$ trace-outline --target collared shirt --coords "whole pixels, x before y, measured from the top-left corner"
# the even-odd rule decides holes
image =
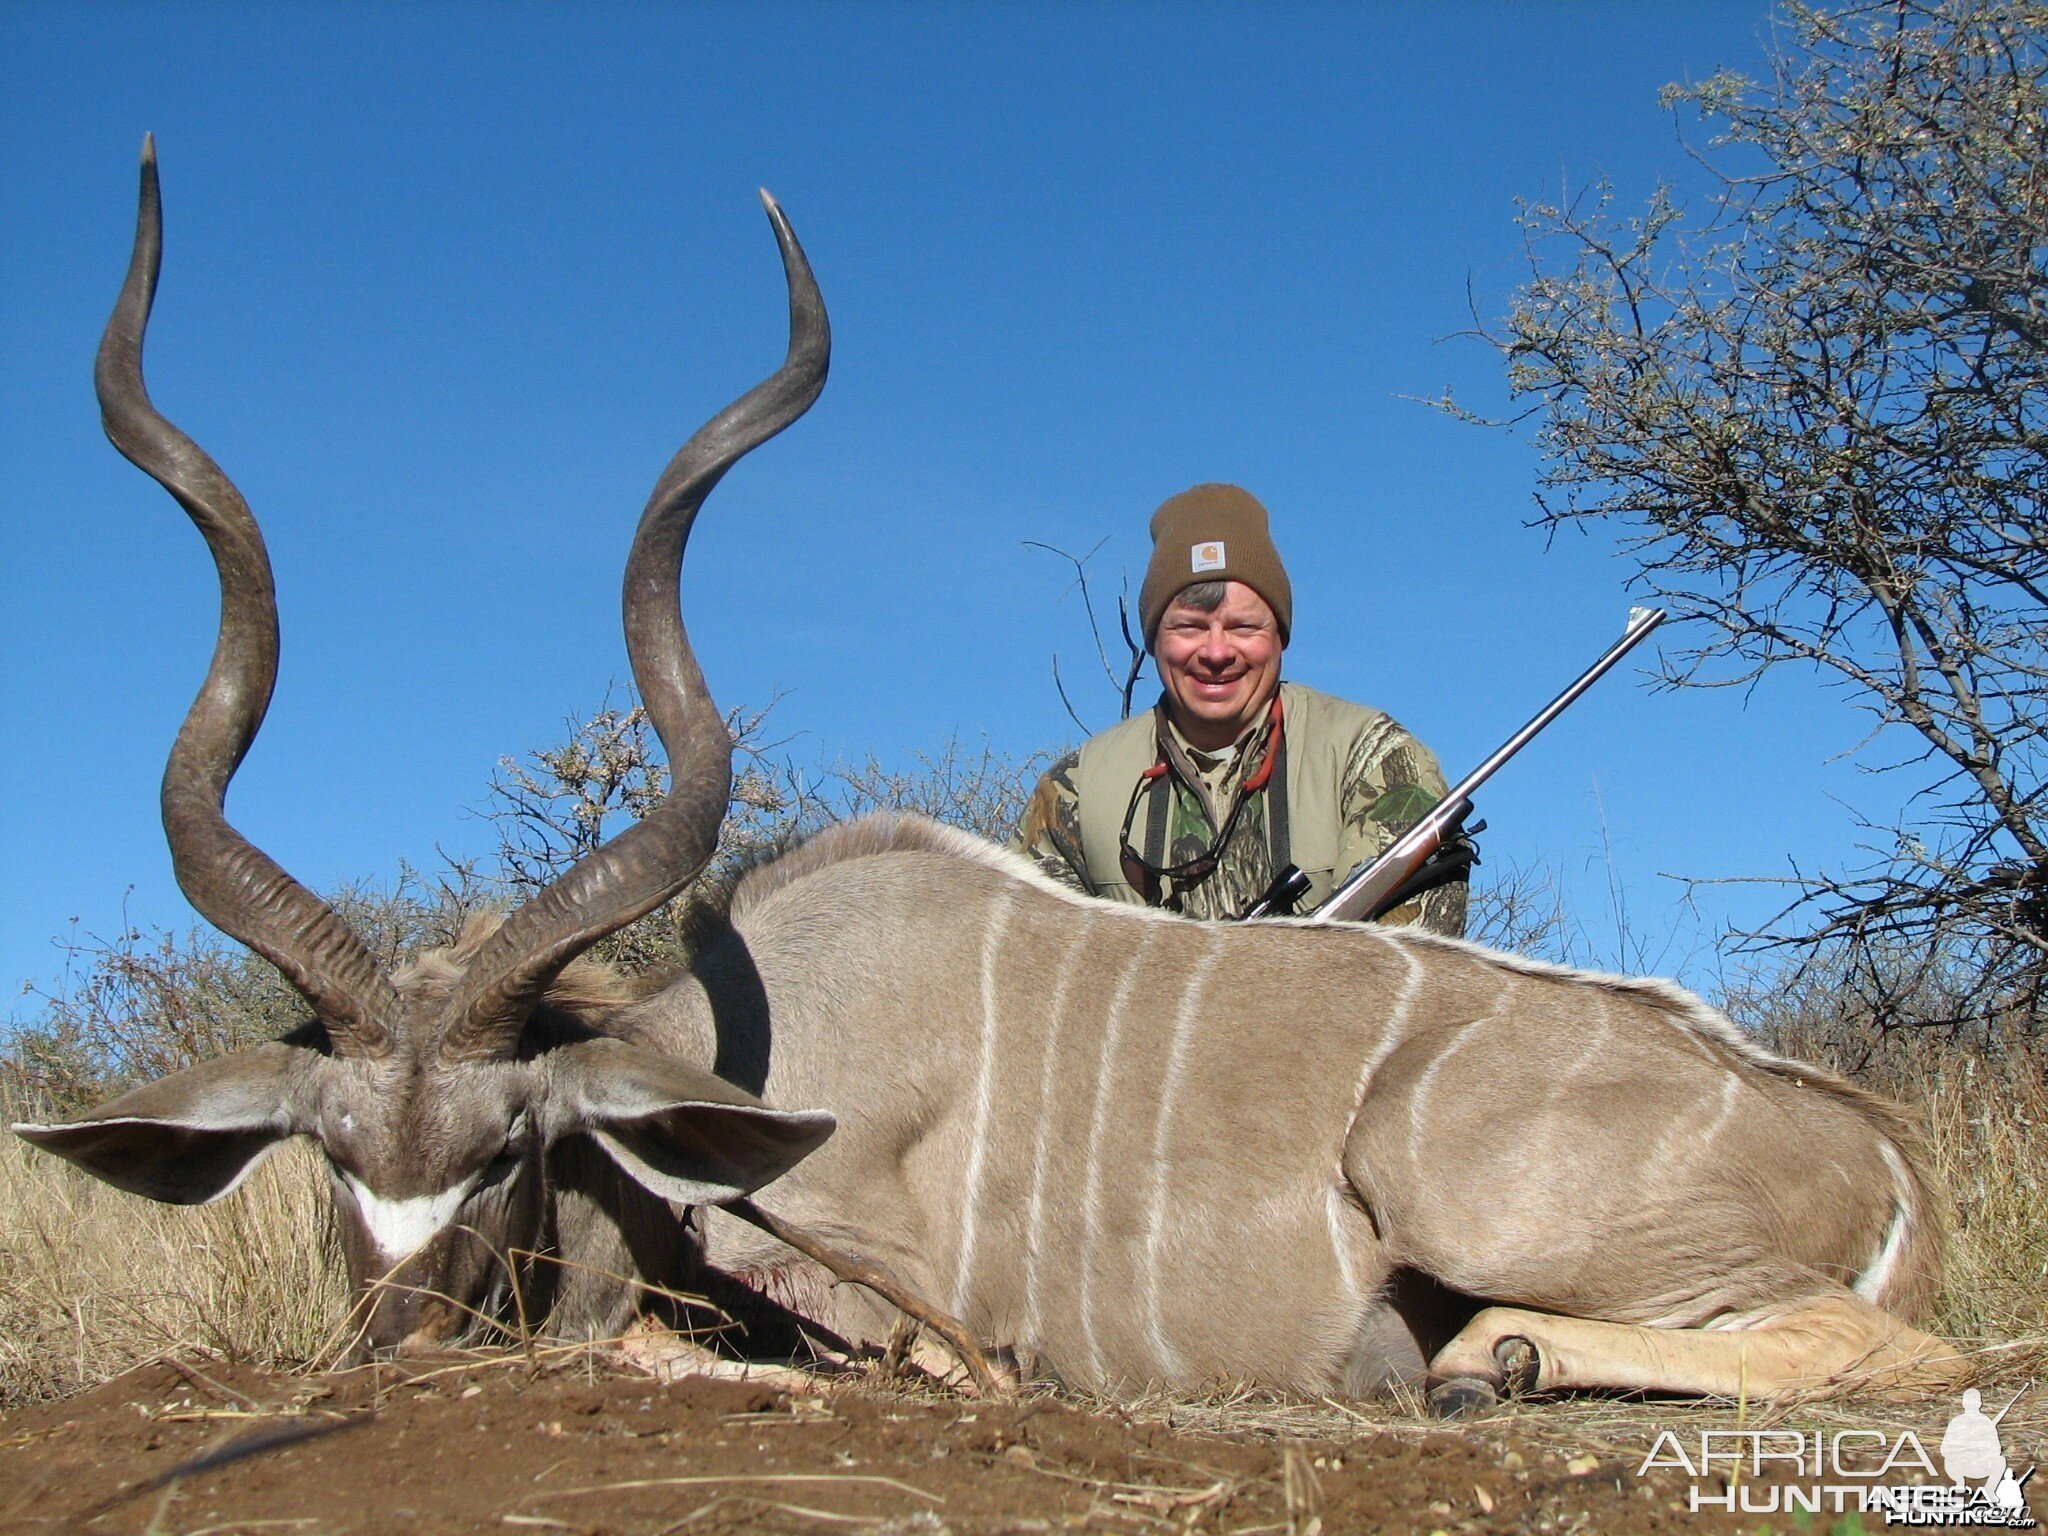
[[[1209,753],[1190,745],[1171,717],[1162,714],[1169,753],[1178,753],[1183,779],[1201,791],[1210,823],[1220,826],[1247,771],[1263,760],[1266,740],[1271,730],[1268,716],[1248,727],[1233,743]]]

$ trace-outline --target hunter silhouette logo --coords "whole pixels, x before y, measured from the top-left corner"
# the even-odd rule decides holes
[[[2018,1471],[2007,1458],[2014,1450],[2002,1443],[1998,1425],[2023,1393],[2018,1393],[1995,1415],[1984,1413],[1981,1393],[1974,1387],[1963,1392],[1960,1410],[1950,1418],[1933,1455],[1912,1429],[1892,1435],[1873,1429],[1812,1430],[1701,1430],[1693,1444],[1671,1430],[1661,1431],[1637,1473],[1638,1477],[1657,1467],[1679,1468],[1695,1479],[1688,1501],[1693,1512],[1709,1509],[1741,1514],[1882,1514],[1886,1525],[2034,1529],[2024,1490],[2036,1468]]]
[[[1997,1425],[2012,1404],[1994,1417],[1982,1413],[1981,1393],[1973,1387],[1963,1392],[1962,1410],[1950,1419],[1939,1446],[1943,1468],[1957,1490],[1974,1483],[1995,1509],[2025,1513],[2024,1485],[2035,1469],[2016,1475],[2006,1460]]]
[[[1196,574],[1219,570],[1227,563],[1224,543],[1219,540],[1195,544],[1191,550],[1191,571]]]

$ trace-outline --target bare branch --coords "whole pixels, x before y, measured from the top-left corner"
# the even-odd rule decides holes
[[[1091,639],[1104,674],[1111,687],[1119,693],[1122,719],[1130,716],[1133,691],[1148,652],[1131,630],[1128,576],[1124,576],[1118,598],[1118,630],[1127,653],[1128,667],[1120,674],[1110,661],[1108,646],[1094,603],[1086,565],[1108,541],[1104,538],[1085,555],[1078,557],[1056,546],[1033,540],[1022,541],[1025,547],[1041,550],[1069,563],[1075,572],[1074,588],[1079,591]],[[1054,683],[1068,714],[1083,734],[1093,734],[1082,720],[1064,686],[1056,654],[1053,660]]]
[[[1864,867],[1848,875],[1800,877],[1789,910],[1755,942],[1935,954],[1982,982],[1975,1002],[2041,994],[2048,976],[2048,444],[2048,5],[2039,0],[1887,0],[1789,14],[1785,46],[1762,84],[1726,72],[1664,93],[1667,107],[1713,126],[1705,144],[1685,144],[1721,190],[1691,211],[1661,188],[1638,215],[1619,216],[1604,185],[1522,210],[1529,276],[1497,326],[1477,330],[1504,358],[1511,395],[1539,424],[1538,527],[1600,523],[1615,528],[1647,586],[1689,620],[1695,640],[1666,660],[1672,686],[1745,686],[1784,661],[1807,662],[1840,678],[1882,742],[1913,742],[1880,769],[1921,774],[1908,824],[1872,829]]]

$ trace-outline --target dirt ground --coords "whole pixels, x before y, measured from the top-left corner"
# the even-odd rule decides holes
[[[1277,1409],[1247,1418],[1281,1426],[1217,1433],[1157,1414],[1102,1411],[1045,1395],[995,1403],[852,1387],[799,1396],[745,1382],[688,1380],[667,1384],[582,1361],[550,1368],[516,1357],[366,1368],[330,1375],[270,1376],[197,1358],[152,1364],[82,1397],[0,1414],[0,1531],[216,1536],[242,1532],[460,1532],[675,1533],[870,1531],[890,1536],[1077,1531],[1347,1536],[1351,1532],[1423,1533],[1854,1529],[1827,1517],[1808,1526],[1753,1516],[1740,1522],[1687,1512],[1683,1472],[1636,1473],[1649,1439],[1639,1434],[1576,1454],[1533,1419],[1455,1429],[1405,1415],[1371,1417],[1323,1404],[1291,1429]]]

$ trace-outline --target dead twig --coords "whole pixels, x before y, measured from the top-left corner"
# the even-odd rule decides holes
[[[843,1281],[864,1286],[943,1338],[968,1373],[981,1397],[994,1398],[1006,1395],[975,1336],[958,1320],[917,1295],[880,1266],[843,1255],[812,1234],[762,1210],[749,1199],[742,1198],[722,1207],[821,1265]]]
[[[245,1409],[261,1413],[261,1409],[253,1399],[215,1380],[205,1373],[171,1355],[167,1354],[161,1357],[163,1363],[169,1366],[194,1386],[213,1393],[231,1402],[239,1403]]]
[[[527,1495],[528,1498],[551,1498],[664,1488],[757,1484],[773,1485],[799,1483],[852,1484],[884,1486],[939,1505],[947,1503],[944,1497],[893,1478],[876,1474],[832,1473],[773,1473],[769,1474],[709,1474],[627,1480],[553,1490]]]

